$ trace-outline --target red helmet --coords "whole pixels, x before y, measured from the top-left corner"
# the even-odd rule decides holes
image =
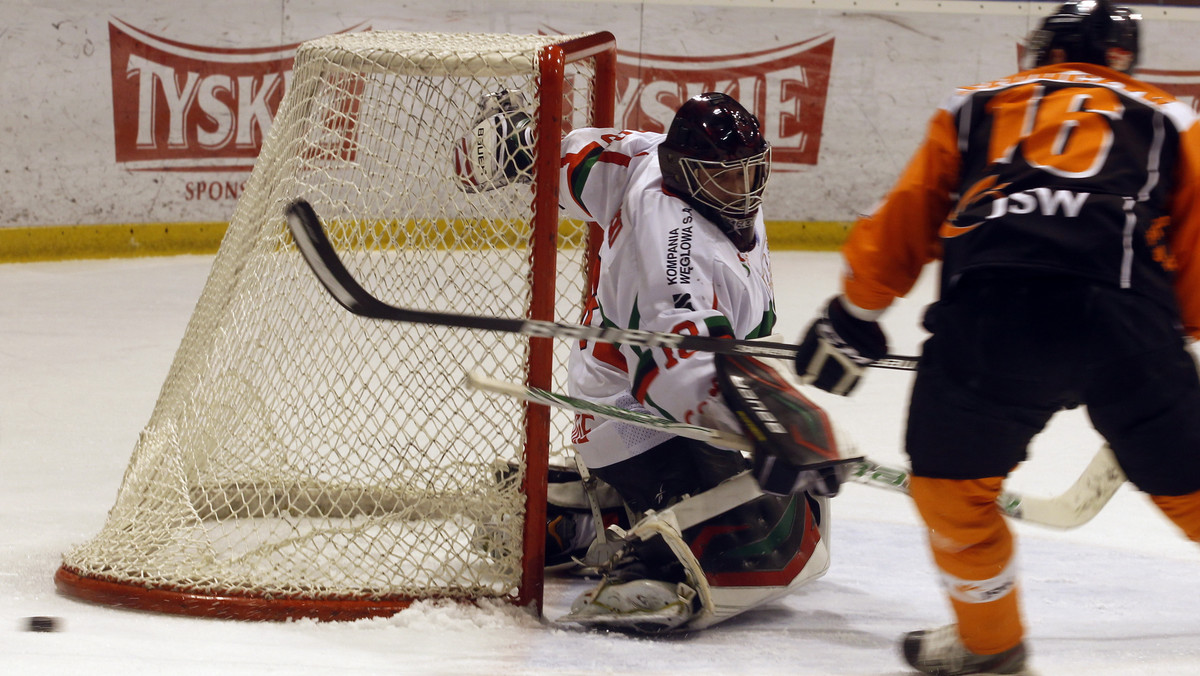
[[[746,249],[754,244],[753,224],[761,203],[770,168],[770,146],[762,135],[757,118],[731,97],[722,93],[704,93],[688,100],[678,110],[658,151],[665,189],[684,200],[720,226],[739,248]]]

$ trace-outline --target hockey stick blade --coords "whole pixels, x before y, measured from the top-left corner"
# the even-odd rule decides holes
[[[290,230],[303,258],[329,293],[349,311],[360,316],[377,319],[513,333],[534,337],[627,344],[647,347],[757,356],[793,360],[799,349],[795,344],[753,341],[581,325],[532,319],[520,319],[413,310],[391,305],[375,297],[358,283],[340,259],[313,207],[306,200],[298,199],[286,206],[285,215]],[[875,363],[881,368],[911,370],[916,367],[916,357],[890,356]]]
[[[1092,520],[1125,482],[1126,478],[1109,446],[1104,444],[1072,486],[1063,493],[1053,498],[1031,497],[1009,492],[1002,494],[998,500],[1005,513],[1029,522],[1062,529],[1076,528]]]
[[[1062,494],[1051,497],[1035,497],[1012,491],[1004,491],[996,501],[1002,512],[1012,518],[1042,526],[1061,529],[1070,529],[1082,526],[1098,514],[1124,482],[1125,478],[1109,448],[1106,444],[1093,458],[1074,484]],[[502,381],[475,373],[468,373],[467,382],[472,388],[580,413],[588,413],[638,426],[665,431],[674,434],[741,451],[751,451],[752,443],[743,436],[723,431],[674,421],[617,407],[600,404],[524,385]],[[853,463],[849,479],[857,483],[907,494],[910,476],[908,470],[879,464],[866,457]],[[743,481],[739,490],[747,490]]]

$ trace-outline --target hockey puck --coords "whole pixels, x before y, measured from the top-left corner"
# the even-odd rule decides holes
[[[34,616],[26,619],[26,630],[33,632],[54,632],[60,630],[61,618],[50,616]]]

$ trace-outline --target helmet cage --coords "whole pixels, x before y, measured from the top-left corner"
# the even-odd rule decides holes
[[[752,226],[756,214],[761,205],[770,169],[771,150],[769,146],[761,152],[745,158],[721,161],[705,160],[684,156],[679,157],[678,161],[686,189],[693,200],[713,209],[735,230],[741,230]]]

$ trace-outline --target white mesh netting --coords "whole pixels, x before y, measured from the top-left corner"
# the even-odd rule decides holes
[[[563,105],[564,129],[535,129],[539,139],[591,121],[596,59],[567,60],[561,100],[548,100],[537,57],[539,50],[580,36],[449,35],[381,32],[332,36],[305,43],[297,53],[294,76],[234,217],[151,417],[138,442],[107,524],[95,538],[65,555],[59,583],[80,596],[87,580],[191,595],[271,599],[380,600],[438,597],[516,597],[522,569],[522,469],[500,481],[495,468],[525,457],[524,408],[517,402],[476,393],[461,385],[468,370],[524,382],[530,341],[519,336],[367,320],[348,313],[327,295],[293,246],[283,218],[284,205],[298,196],[310,200],[351,271],[364,287],[387,302],[416,309],[526,317],[532,301],[531,265],[555,265],[555,318],[576,321],[585,289],[586,226],[564,222],[559,227],[556,259],[531,260],[535,193],[546,177],[474,195],[458,190],[451,163],[451,143],[468,131],[482,95],[502,89],[522,92],[534,117],[539,106]],[[569,443],[570,415],[552,414],[552,453]],[[567,343],[554,345],[553,383],[561,389]]]

